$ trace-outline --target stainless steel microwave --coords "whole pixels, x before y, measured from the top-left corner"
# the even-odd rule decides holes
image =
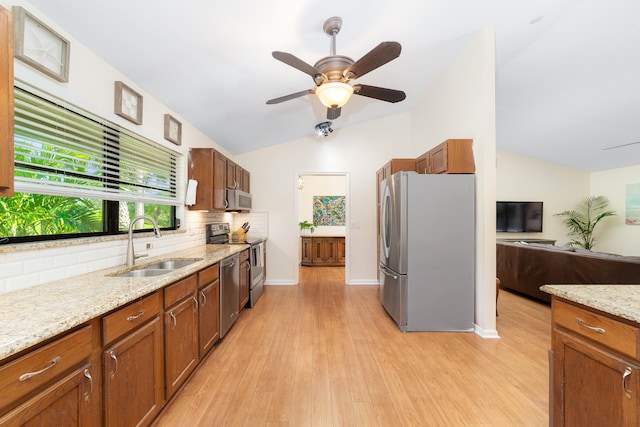
[[[251,194],[240,190],[227,190],[227,205],[226,210],[236,211],[239,210],[247,211],[251,210],[252,204],[252,198]]]

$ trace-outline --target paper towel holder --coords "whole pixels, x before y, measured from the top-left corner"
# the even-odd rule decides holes
[[[185,199],[185,205],[187,206],[191,206],[196,204],[196,192],[198,183],[196,180],[190,179],[188,181],[186,194]]]

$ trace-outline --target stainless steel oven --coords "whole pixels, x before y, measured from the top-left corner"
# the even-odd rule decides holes
[[[265,271],[265,239],[260,237],[252,237],[246,236],[244,241],[234,242],[232,243],[245,244],[250,245],[250,257],[249,255],[250,267],[249,300],[247,306],[252,307],[256,304],[264,291]],[[230,228],[228,223],[214,223],[206,225],[206,244],[230,244],[229,237]]]
[[[265,244],[264,240],[250,242],[250,256],[249,258],[251,267],[250,270],[250,289],[248,306],[253,307],[257,302],[263,293],[265,276]]]

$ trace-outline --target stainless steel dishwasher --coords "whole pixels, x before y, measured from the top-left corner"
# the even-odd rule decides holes
[[[220,337],[224,337],[235,321],[239,313],[239,255],[237,254],[224,259],[220,264],[221,276],[220,320],[221,330]]]

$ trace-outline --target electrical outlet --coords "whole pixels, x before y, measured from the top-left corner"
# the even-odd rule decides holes
[[[152,249],[153,245],[151,243],[147,243],[146,245],[146,249],[148,250]]]

